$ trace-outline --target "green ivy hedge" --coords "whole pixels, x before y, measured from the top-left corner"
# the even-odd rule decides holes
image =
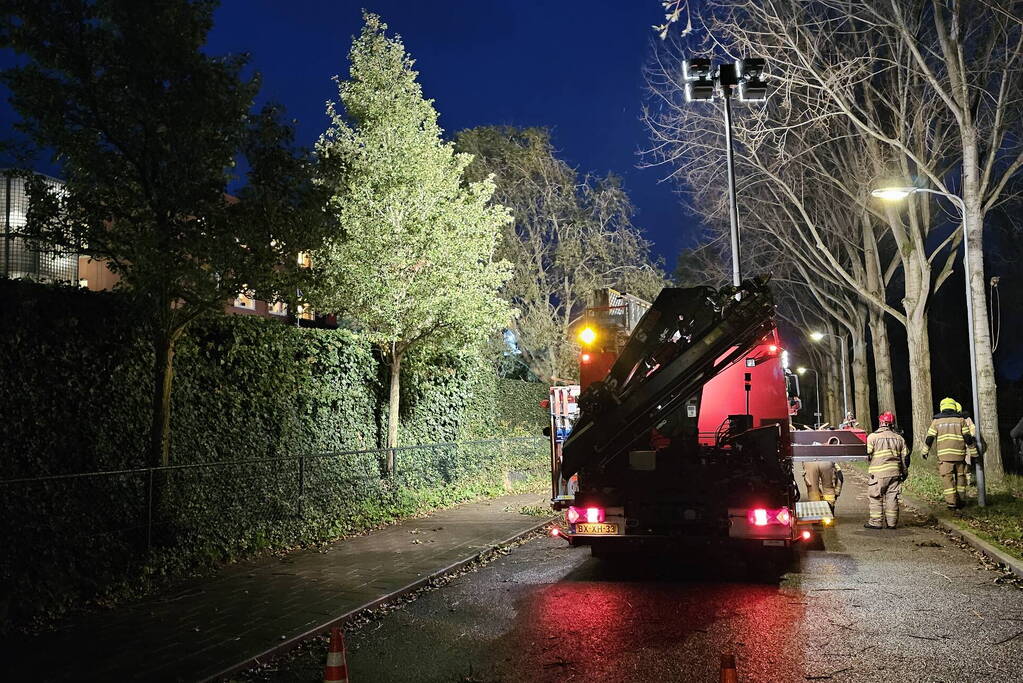
[[[151,391],[151,346],[126,296],[0,280],[0,480],[101,471],[126,471],[113,475],[0,485],[0,545],[0,624],[18,623],[90,598],[131,593],[159,579],[269,549],[335,538],[435,506],[535,485],[548,476],[543,440],[485,442],[398,450],[395,476],[384,476],[381,440],[386,433],[385,370],[369,345],[347,331],[301,329],[253,316],[219,316],[196,323],[178,343],[172,401],[171,468],[151,473],[144,469]],[[497,379],[490,364],[469,353],[410,357],[404,376],[401,437],[404,444],[467,442],[506,436],[538,435],[546,419],[539,403],[548,390],[539,384]]]

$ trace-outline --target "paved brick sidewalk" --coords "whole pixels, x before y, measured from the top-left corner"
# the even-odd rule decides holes
[[[326,550],[301,550],[282,558],[263,559],[230,566],[212,577],[185,584],[178,590],[81,619],[58,632],[30,638],[9,638],[3,644],[3,666],[14,675],[0,677],[10,681],[57,681],[202,680],[347,613],[367,605],[536,526],[543,519],[518,513],[520,506],[545,504],[543,497],[529,493],[462,505],[330,545]]]

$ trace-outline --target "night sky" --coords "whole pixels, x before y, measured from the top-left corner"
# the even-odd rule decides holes
[[[679,248],[693,239],[696,221],[684,214],[670,183],[658,183],[663,171],[637,169],[637,152],[648,140],[639,116],[643,97],[641,70],[655,36],[650,27],[662,19],[660,4],[654,0],[517,0],[508,3],[489,0],[337,0],[225,0],[218,11],[208,47],[210,54],[246,51],[251,54],[253,67],[263,75],[263,97],[281,102],[298,122],[299,142],[311,145],[326,126],[324,102],[337,96],[333,75],[347,76],[346,56],[353,36],[360,32],[362,7],[380,14],[392,32],[400,34],[415,61],[426,96],[434,100],[447,134],[476,125],[551,126],[555,143],[564,159],[581,170],[621,175],[638,210],[635,221],[655,243],[655,250],[672,267]]]
[[[644,230],[670,271],[680,248],[693,243],[698,221],[684,212],[670,183],[659,183],[663,170],[637,168],[637,151],[647,144],[647,134],[639,118],[643,97],[642,68],[656,35],[651,26],[664,18],[657,0],[430,0],[222,0],[207,47],[209,54],[249,52],[251,67],[263,75],[262,100],[279,101],[298,122],[298,143],[311,146],[326,125],[325,100],[338,98],[332,76],[347,77],[347,55],[352,37],[360,33],[362,7],[381,15],[393,33],[399,33],[415,61],[426,96],[434,101],[448,136],[463,128],[491,124],[550,127],[561,157],[584,172],[620,175],[637,208],[636,224]],[[0,91],[0,125],[7,131],[17,117]],[[43,158],[34,170],[59,175],[58,167]],[[0,68],[13,63],[13,55],[0,52]]]

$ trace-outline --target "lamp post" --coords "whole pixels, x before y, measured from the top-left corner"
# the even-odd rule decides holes
[[[974,318],[972,294],[970,283],[970,264],[968,240],[966,234],[965,221],[966,207],[962,197],[946,192],[929,188],[906,186],[895,186],[875,189],[871,192],[872,196],[889,201],[901,201],[912,194],[921,192],[945,197],[955,203],[960,211],[962,222],[964,253],[963,261],[965,276],[966,308],[967,315],[972,397],[975,427],[975,435],[979,454],[981,449],[982,419],[980,411],[974,330]],[[982,507],[986,506],[986,486],[982,458],[978,457],[976,461],[976,472],[978,495],[978,505]]]
[[[686,101],[712,101],[717,97],[723,101],[723,108],[725,128],[727,185],[731,240],[733,285],[737,288],[741,285],[740,248],[740,239],[735,185],[734,154],[732,137],[731,102],[735,89],[741,102],[766,101],[767,89],[762,77],[766,60],[760,58],[748,58],[718,65],[716,69],[710,59],[697,58],[682,61],[683,79],[686,83],[684,92]]]
[[[804,367],[797,367],[797,375],[802,375],[807,372],[811,372],[814,374],[815,384],[815,391],[816,407],[814,428],[819,430],[821,422],[819,383],[819,372],[815,369]]]
[[[816,331],[810,334],[811,341],[820,342],[826,337],[832,337],[836,338],[840,341],[841,355],[841,361],[842,385],[844,418],[849,412],[849,408],[847,386],[847,378],[848,370],[847,366],[848,360],[847,343],[844,335],[838,335]]]

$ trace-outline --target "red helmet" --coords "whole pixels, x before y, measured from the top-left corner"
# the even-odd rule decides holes
[[[878,420],[879,424],[893,424],[895,420],[894,414],[890,411],[885,411],[878,416]]]

